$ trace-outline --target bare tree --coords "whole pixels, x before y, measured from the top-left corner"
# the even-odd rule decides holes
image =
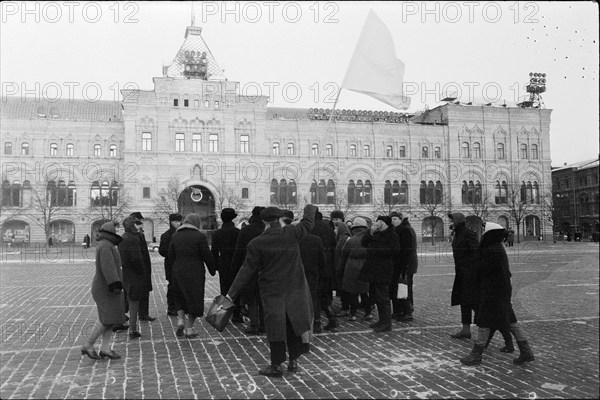
[[[50,236],[50,231],[51,225],[56,215],[62,211],[65,203],[65,199],[59,197],[56,188],[48,188],[48,182],[43,182],[37,186],[31,186],[31,208],[36,212],[32,219],[35,224],[42,228],[45,234],[46,242]]]
[[[439,190],[422,189],[420,195],[420,204],[418,207],[419,211],[425,215],[430,224],[432,245],[435,245],[435,235],[436,229],[439,224],[443,224],[443,217],[446,213],[445,198],[443,191]],[[424,237],[428,232],[423,232]]]
[[[507,204],[509,212],[513,219],[517,228],[517,243],[520,243],[520,230],[521,224],[526,215],[530,213],[532,207],[531,202],[524,198],[520,185],[511,185],[508,190],[507,197]]]
[[[245,206],[245,200],[241,198],[241,194],[237,193],[234,187],[228,185],[224,182],[220,182],[216,187],[213,195],[215,203],[215,212],[218,213],[225,208],[232,208],[235,210],[239,210]]]
[[[385,197],[381,195],[381,191],[378,196],[375,198],[373,203],[374,207],[374,212],[378,215],[390,215],[393,211],[398,212],[404,215],[409,215],[412,213],[410,205],[403,203],[399,197],[392,195],[390,200],[386,201]]]
[[[329,214],[333,211],[338,210],[343,212],[345,219],[351,218],[358,213],[356,213],[356,204],[350,204],[348,197],[347,190],[341,189],[337,189],[333,198],[333,203],[326,204],[322,207],[323,211],[320,212]]]
[[[171,177],[167,184],[167,187],[160,190],[155,201],[154,213],[157,219],[162,222],[168,224],[168,216],[171,214],[178,213],[179,188],[180,182],[177,177]]]
[[[115,220],[121,220],[126,217],[129,212],[129,209],[132,203],[130,198],[124,186],[120,185],[110,186],[108,191],[100,191],[97,196],[92,196],[90,199],[91,202],[89,210],[93,219],[104,221]]]
[[[486,221],[490,215],[490,204],[492,197],[490,193],[486,191],[482,191],[482,192],[475,195],[472,202],[469,204],[471,211],[472,215],[479,217],[482,221]]]

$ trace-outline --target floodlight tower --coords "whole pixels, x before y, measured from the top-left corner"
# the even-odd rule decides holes
[[[541,94],[546,91],[546,73],[537,73],[530,72],[530,82],[526,87],[526,91],[530,94],[529,99],[518,104],[521,108],[545,108],[545,106]]]

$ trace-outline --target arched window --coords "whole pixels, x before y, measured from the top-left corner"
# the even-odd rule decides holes
[[[64,206],[66,205],[67,193],[67,189],[65,181],[61,180],[58,182],[57,193],[57,205],[60,206]]]
[[[327,195],[327,187],[325,182],[322,178],[319,182],[317,189],[317,204],[324,204],[326,203]]]
[[[12,206],[19,207],[23,206],[22,205],[22,187],[20,181],[16,180],[14,180],[11,189]]]
[[[474,202],[474,190],[475,190],[473,181],[469,181],[468,186],[467,198],[468,204],[473,204]]]
[[[355,204],[363,204],[364,200],[364,188],[362,180],[357,180],[356,183],[355,200]]]
[[[94,156],[96,157],[100,157],[101,155],[101,145],[99,144],[95,144],[94,147]]]
[[[521,159],[527,159],[528,155],[528,149],[526,144],[521,144],[520,148],[521,150]]]
[[[406,181],[404,180],[403,179],[400,185],[399,204],[408,204],[408,185]]]
[[[370,180],[366,180],[364,186],[363,204],[371,204],[372,186]]]
[[[192,136],[192,151],[195,152],[201,152],[202,150],[202,135],[199,133],[193,133]]]
[[[331,144],[326,144],[325,148],[326,152],[326,156],[333,156],[333,145]]]
[[[335,184],[332,179],[329,179],[327,183],[326,204],[335,204],[336,197],[335,190],[336,192]]]
[[[400,204],[400,197],[399,199],[400,193],[400,185],[398,181],[396,180],[394,180],[392,186],[392,204]]]
[[[98,181],[93,181],[91,187],[90,194],[91,202],[91,206],[100,206],[101,204],[101,194],[100,185]]]
[[[177,152],[181,152],[185,151],[185,134],[183,133],[176,133],[175,136],[175,151]]]
[[[388,205],[393,204],[392,199],[392,185],[390,181],[386,179],[384,186],[384,204]]]
[[[528,181],[526,186],[527,190],[527,201],[528,203],[532,203],[534,202],[533,191],[533,187],[531,182],[529,181]]]
[[[420,204],[426,204],[427,200],[427,185],[425,181],[423,180],[422,180],[420,185],[419,196],[420,200]]]
[[[505,150],[504,152],[505,147],[503,143],[498,143],[497,146],[497,159],[505,159]]]
[[[21,155],[29,155],[29,143],[27,142],[23,142],[21,146]]]
[[[314,143],[311,147],[311,155],[314,156],[318,156],[319,154],[319,148],[318,144]]]
[[[12,142],[5,142],[4,145],[4,154],[7,155],[12,155]]]
[[[537,181],[535,181],[533,182],[532,191],[532,199],[533,203],[538,204],[540,204],[539,191],[539,187]]]
[[[461,156],[464,158],[470,158],[469,143],[467,142],[463,142],[461,145]]]
[[[495,204],[506,204],[507,202],[507,196],[508,190],[507,186],[506,181],[502,181],[502,185],[499,181],[496,181],[495,190]]]
[[[481,150],[480,143],[476,142],[473,145],[473,157],[476,158],[481,158]]]
[[[287,182],[285,179],[281,179],[279,183],[278,198],[277,200],[278,204],[282,204],[283,205],[288,204],[287,193]]]
[[[363,157],[369,157],[371,156],[370,151],[370,146],[368,145],[363,145]]]
[[[393,158],[393,147],[389,145],[387,146],[386,147],[386,157],[389,158]]]
[[[355,180],[349,180],[348,186],[347,189],[347,193],[348,203],[351,204],[356,204],[356,197],[355,199],[356,187],[354,181]]]
[[[67,188],[67,193],[66,204],[64,205],[68,206],[73,207],[77,205],[76,202],[76,186],[74,181],[69,181]]]
[[[531,159],[538,159],[538,146],[536,144],[532,144],[531,147]]]
[[[112,181],[110,189],[110,195],[109,193],[111,207],[112,206],[116,206],[118,205],[119,191],[119,185],[116,181]]]
[[[142,135],[142,150],[145,151],[151,151],[152,149],[152,133],[148,132],[143,132]]]
[[[464,180],[462,181],[461,194],[462,204],[469,204],[468,201],[468,185],[466,181]]]
[[[219,151],[218,134],[209,134],[209,151],[212,152],[217,152]]]
[[[443,197],[443,187],[441,181],[436,181],[435,188],[434,198],[435,204],[438,204],[442,203]]]
[[[294,143],[288,143],[287,150],[287,154],[290,155],[295,155],[295,148]]]
[[[241,135],[240,138],[240,153],[249,153],[249,136],[247,135]]]
[[[482,202],[482,187],[480,181],[476,181],[475,183],[474,202],[477,204],[481,204]]]
[[[356,157],[357,155],[357,148],[355,144],[351,144],[349,148],[349,156],[352,157]]]
[[[524,181],[522,181],[520,188],[520,198],[522,203],[528,203],[527,193],[527,189],[526,185]]]
[[[74,154],[74,145],[72,143],[68,143],[66,146],[66,155],[69,156],[73,156]]]
[[[310,188],[311,203],[313,204],[317,204],[317,184],[315,180],[313,180],[313,181]]]
[[[278,182],[276,179],[272,179],[270,187],[270,205],[274,205],[278,204],[278,199],[279,187]]]
[[[421,157],[424,158],[429,158],[428,152],[428,148],[427,146],[423,146],[422,148]]]
[[[296,181],[292,179],[288,182],[287,189],[287,198],[288,204],[297,204],[298,201],[297,196],[297,186],[295,182]]]
[[[399,157],[404,158],[406,157],[406,147],[404,146],[400,146],[399,149]]]
[[[114,158],[116,158],[117,154],[117,146],[115,144],[111,144],[109,147],[109,157]]]
[[[272,154],[275,155],[279,155],[280,153],[280,146],[278,142],[274,142],[272,146]]]
[[[57,205],[57,189],[55,180],[51,180],[47,182],[46,191],[47,192],[46,199],[48,203],[48,205],[53,207]]]
[[[50,155],[52,156],[56,156],[58,153],[58,147],[57,143],[51,143],[50,146]]]
[[[434,156],[436,159],[440,159],[441,157],[441,148],[439,147],[435,147],[434,152]]]

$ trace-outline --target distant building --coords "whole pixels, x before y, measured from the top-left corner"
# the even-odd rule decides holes
[[[599,194],[599,159],[594,159],[557,167],[552,168],[553,197],[556,210],[557,225],[554,230],[564,234],[581,232],[583,238],[589,238],[593,232],[599,232],[599,207],[600,203]]]
[[[93,237],[105,218],[121,218],[132,211],[139,211],[146,217],[144,228],[149,241],[167,229],[166,216],[169,211],[196,212],[203,216],[202,228],[210,232],[217,228],[220,207],[235,206],[243,221],[255,205],[276,205],[299,212],[305,203],[317,204],[326,216],[334,209],[344,210],[349,218],[359,215],[373,221],[377,215],[400,210],[408,216],[422,240],[445,240],[449,234],[446,212],[464,212],[473,228],[481,232],[481,215],[508,227],[515,226],[509,209],[510,195],[516,191],[529,205],[520,230],[535,239],[552,228],[543,224],[541,200],[550,189],[550,109],[449,103],[415,115],[357,110],[338,110],[330,122],[331,111],[319,109],[268,108],[266,96],[240,96],[239,83],[226,80],[201,35],[201,27],[187,27],[184,42],[170,66],[163,67],[163,76],[154,78],[154,90],[122,90],[122,102],[93,102],[60,100],[54,103],[9,97],[1,104],[2,192],[0,225],[3,240],[45,241],[44,222],[56,242],[81,241],[85,233]],[[43,207],[55,211],[51,218],[44,217]]]

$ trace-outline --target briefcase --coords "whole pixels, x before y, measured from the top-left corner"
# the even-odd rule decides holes
[[[236,307],[234,303],[229,299],[222,295],[220,295],[215,298],[210,307],[206,316],[206,321],[214,327],[220,332],[223,331],[231,318],[235,307]]]

